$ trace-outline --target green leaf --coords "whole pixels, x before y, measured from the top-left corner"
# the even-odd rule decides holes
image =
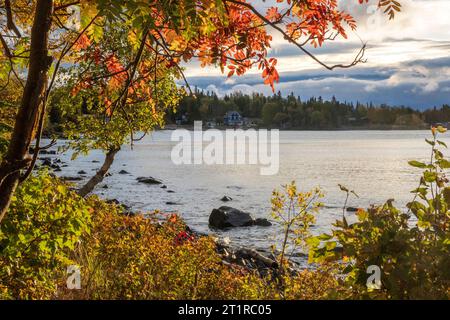
[[[414,160],[410,161],[407,163],[411,166],[419,168],[425,168],[428,166],[425,163]]]
[[[47,245],[47,241],[41,241],[38,246],[41,251],[48,251]]]
[[[444,199],[448,206],[450,206],[450,187],[445,187],[443,191],[443,195]]]
[[[328,234],[322,234],[316,238],[320,239],[319,240],[323,241],[327,241],[333,238],[333,236]]]
[[[332,241],[333,242],[327,242],[325,246],[328,251],[329,251],[333,250],[336,246],[337,245],[336,242]]]
[[[439,133],[444,133],[448,130],[447,129],[441,126],[439,126],[436,128]]]
[[[306,241],[307,245],[312,248],[314,248],[321,244],[320,243],[321,241],[320,236],[318,237],[309,237]]]
[[[449,169],[450,167],[450,161],[444,159],[440,159],[438,162],[438,165],[443,169]]]
[[[420,187],[412,191],[412,193],[417,193],[423,196],[424,196],[428,193],[428,189],[424,187]]]
[[[424,176],[424,180],[427,182],[432,183],[430,182],[435,182],[437,178],[437,174],[436,172],[426,171],[425,171],[423,175]]]

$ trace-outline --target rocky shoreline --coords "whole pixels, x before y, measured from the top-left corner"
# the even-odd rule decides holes
[[[269,272],[276,273],[279,267],[277,259],[273,253],[268,250],[260,248],[256,250],[249,247],[239,247],[230,245],[226,239],[216,238],[213,233],[200,233],[187,226],[186,233],[195,237],[210,236],[214,237],[216,244],[216,251],[221,257],[223,263],[228,264],[257,272],[263,276]],[[208,226],[210,230],[229,230],[234,228],[251,227],[255,226],[262,227],[271,227],[272,223],[268,220],[263,218],[255,218],[249,213],[227,205],[212,209],[208,221]],[[38,158],[39,162],[36,167],[46,167],[55,173],[59,173],[59,178],[65,181],[73,183],[77,183],[89,178],[89,174],[83,170],[78,171],[76,175],[66,176],[62,175],[62,168],[69,166],[58,157],[58,153],[54,150],[47,150]],[[175,193],[161,180],[150,176],[142,177],[142,176],[135,179],[138,183],[157,186],[169,193]],[[143,213],[140,211],[135,211],[129,206],[116,199],[105,199],[105,201],[119,206],[123,208],[122,215],[132,216]],[[303,261],[307,258],[305,254],[300,253],[292,259],[287,269],[294,273],[302,269],[303,264],[298,261]],[[229,195],[225,195],[218,200],[231,204],[233,200]],[[132,175],[125,170],[121,170],[115,174],[126,175]],[[357,211],[359,208],[348,207],[346,211],[351,212]],[[108,184],[103,184],[96,188],[108,189]],[[165,202],[169,205],[178,205],[178,202]],[[91,163],[100,163],[96,159]]]
[[[236,247],[230,246],[225,240],[214,237],[216,245],[216,250],[222,259],[222,263],[243,268],[250,271],[255,271],[262,276],[266,276],[269,272],[276,273],[279,267],[278,262],[273,254],[266,252],[261,252],[251,248]],[[250,213],[228,206],[220,206],[222,207],[212,209],[209,219],[209,226],[212,230],[217,229],[223,230],[226,229],[253,226],[260,226],[269,227],[273,224],[266,219],[257,218],[253,218]],[[45,150],[39,154],[43,156],[38,157],[39,163],[35,168],[45,167],[54,172],[61,172],[63,167],[68,165],[58,158],[57,150]],[[116,199],[105,199],[106,202],[119,206],[123,209],[122,215],[132,216],[142,213],[133,211],[132,208],[122,203]],[[157,185],[164,189],[168,188],[162,181],[156,178],[150,176],[148,177],[137,177],[136,182],[151,185]],[[73,176],[59,176],[62,180],[73,183],[81,181],[87,178],[87,172],[80,170]],[[186,232],[195,238],[207,236],[211,236],[210,234],[195,232],[187,225]],[[231,197],[225,195],[220,200],[224,202],[232,201]],[[130,174],[128,171],[122,170],[117,174]],[[106,189],[108,185],[97,186]],[[171,189],[166,192],[173,192]]]

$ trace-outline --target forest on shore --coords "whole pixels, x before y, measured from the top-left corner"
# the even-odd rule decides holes
[[[237,92],[218,97],[214,92],[201,90],[195,88],[194,94],[183,98],[174,112],[169,113],[169,121],[174,123],[184,115],[187,123],[192,124],[194,120],[213,121],[223,124],[223,116],[229,111],[238,111],[242,117],[246,118],[260,126],[272,128],[305,130],[340,129],[424,129],[436,124],[442,124],[450,122],[450,105],[446,104],[439,107],[435,107],[419,110],[406,106],[375,105],[370,103],[340,101],[334,97],[330,100],[325,100],[320,97],[314,97],[304,100],[292,93],[287,96],[282,96],[280,92],[270,96],[265,96],[257,93],[251,94],[245,94]]]
[[[375,105],[371,103],[349,102],[342,102],[333,97],[330,101],[324,100],[320,97],[312,97],[304,101],[299,97],[291,94],[284,98],[280,93],[269,96],[255,94],[250,95],[237,92],[219,98],[215,93],[196,89],[192,95],[187,95],[180,99],[173,109],[168,110],[164,120],[164,124],[175,124],[192,125],[194,121],[213,122],[218,126],[223,125],[225,114],[229,111],[236,111],[254,127],[306,130],[374,129],[384,130],[399,129],[428,129],[434,125],[441,125],[446,127],[450,121],[450,105],[444,105],[423,110],[419,110],[403,106]],[[71,96],[67,87],[56,88],[52,99],[49,103],[49,112],[45,133],[48,137],[55,133],[64,136],[63,127],[69,123],[78,124],[80,117],[95,114],[96,104],[90,106],[84,99],[67,99]]]

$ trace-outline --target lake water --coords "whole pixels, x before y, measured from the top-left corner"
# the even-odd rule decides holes
[[[342,184],[356,191],[360,198],[350,197],[348,206],[365,207],[371,204],[380,204],[392,197],[400,208],[413,198],[409,191],[417,187],[420,170],[408,166],[407,162],[412,159],[423,160],[429,159],[430,150],[424,139],[430,136],[429,131],[280,131],[280,167],[278,175],[268,176],[259,175],[259,166],[239,165],[174,165],[170,159],[171,150],[176,143],[169,140],[173,131],[158,131],[135,144],[133,151],[126,145],[117,156],[111,170],[112,176],[106,178],[100,186],[107,184],[109,189],[97,188],[96,193],[105,198],[115,198],[137,210],[149,211],[159,209],[168,212],[178,212],[194,230],[230,238],[232,244],[266,250],[280,235],[279,226],[240,228],[217,232],[209,229],[207,220],[212,209],[227,205],[249,212],[255,217],[270,217],[270,198],[273,189],[295,180],[300,190],[306,190],[319,185],[326,195],[323,201],[326,207],[321,210],[313,231],[317,233],[329,230],[333,222],[342,216],[342,207],[346,196],[339,189],[338,184]],[[80,169],[93,174],[101,164],[91,162],[95,160],[103,161],[103,154],[94,150],[88,156],[79,158],[58,174],[68,176],[75,175]],[[136,181],[137,176],[152,176],[162,180],[168,188],[164,190],[157,185],[146,185]],[[224,203],[219,200],[225,195],[232,197],[233,201]],[[70,152],[61,156],[62,161],[70,162]],[[129,171],[129,175],[117,174],[122,169]],[[178,205],[167,205],[166,202],[174,202]]]

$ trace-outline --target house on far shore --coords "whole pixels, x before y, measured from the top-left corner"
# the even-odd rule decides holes
[[[207,120],[205,123],[205,125],[208,129],[212,129],[216,127],[217,126],[217,122],[213,119],[209,119],[211,120]]]
[[[244,118],[244,123],[247,128],[255,128],[261,125],[262,125],[262,120],[259,118]]]
[[[243,126],[244,124],[244,118],[241,116],[239,112],[235,111],[228,111],[224,116],[224,125],[229,126]]]
[[[177,125],[183,125],[188,123],[188,116],[186,113],[176,118],[176,121],[175,121]]]

